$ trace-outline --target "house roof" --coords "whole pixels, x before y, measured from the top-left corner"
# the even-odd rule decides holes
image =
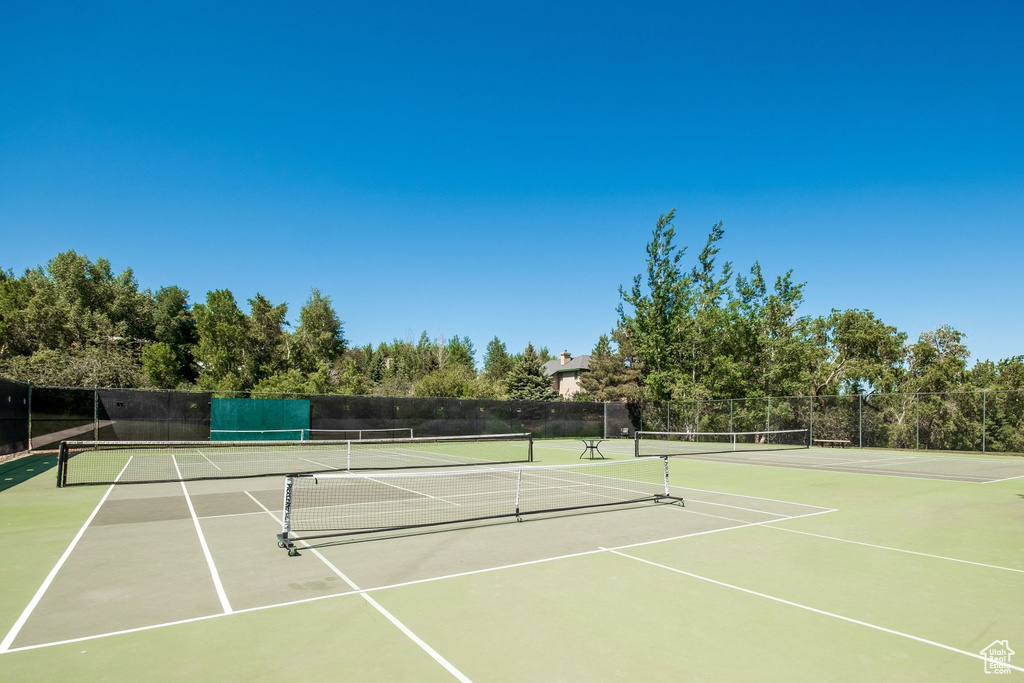
[[[591,355],[582,355],[571,359],[564,365],[560,365],[560,359],[550,360],[542,365],[542,369],[546,376],[550,376],[560,373],[582,370],[589,370],[589,366]]]

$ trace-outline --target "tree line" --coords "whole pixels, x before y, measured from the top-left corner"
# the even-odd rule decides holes
[[[117,275],[108,261],[68,251],[20,275],[0,270],[0,375],[44,385],[198,389],[225,392],[323,393],[547,400],[558,398],[540,366],[552,357],[546,348],[528,347],[514,354],[495,336],[486,346],[481,367],[477,367],[475,346],[468,337],[430,338],[350,345],[330,297],[314,288],[301,308],[294,330],[288,321],[288,306],[255,294],[244,311],[229,288],[209,291],[202,302],[191,304],[189,292],[177,285],[142,291],[130,267]],[[721,221],[712,227],[694,259],[676,241],[673,210],[659,218],[647,247],[646,270],[621,289],[615,327],[597,340],[591,355],[590,372],[582,374],[583,400],[659,401],[894,392],[913,393],[1024,388],[1024,356],[967,365],[970,355],[961,332],[944,324],[910,342],[907,335],[864,309],[834,310],[823,316],[799,315],[806,284],[795,281],[792,269],[769,282],[757,261],[743,273],[718,258],[725,231]]]
[[[725,231],[721,221],[711,228],[700,251],[687,268],[687,247],[677,245],[673,210],[659,218],[647,247],[646,272],[637,275],[629,288],[620,288],[617,327],[598,341],[584,385],[598,399],[695,400],[789,396],[896,393],[908,394],[987,390],[1018,390],[1024,388],[1024,355],[969,365],[970,354],[963,333],[945,324],[910,341],[907,334],[884,322],[867,309],[832,310],[828,315],[800,316],[805,284],[796,282],[791,269],[769,282],[756,260],[746,273],[738,273],[731,262],[718,263],[720,247]]]
[[[515,355],[496,337],[488,343],[482,369],[476,367],[474,343],[467,337],[432,339],[424,332],[417,342],[396,339],[376,345],[351,346],[330,298],[314,288],[301,308],[297,327],[290,329],[287,303],[275,304],[259,293],[247,301],[249,311],[244,311],[229,288],[210,291],[203,302],[190,304],[188,291],[176,285],[141,291],[131,267],[116,275],[107,261],[67,251],[17,277],[10,271],[0,271],[0,374],[18,380],[53,386],[95,386],[170,389],[199,389],[222,392],[324,393],[499,398],[546,400],[556,397],[540,366],[552,357],[546,348],[536,349],[531,344]]]

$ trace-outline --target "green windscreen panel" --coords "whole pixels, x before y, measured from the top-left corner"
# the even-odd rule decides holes
[[[304,440],[310,425],[310,400],[286,399],[259,399],[213,398],[211,402],[211,440],[219,441],[266,440]]]

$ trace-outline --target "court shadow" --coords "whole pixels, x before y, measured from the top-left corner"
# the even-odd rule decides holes
[[[0,464],[0,492],[6,490],[47,472],[52,472],[57,463],[57,453],[44,453],[43,454],[27,455]]]

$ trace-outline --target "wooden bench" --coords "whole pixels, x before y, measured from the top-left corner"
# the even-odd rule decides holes
[[[813,439],[814,444],[831,447],[840,447],[844,448],[847,446],[851,445],[851,441],[847,439]]]

